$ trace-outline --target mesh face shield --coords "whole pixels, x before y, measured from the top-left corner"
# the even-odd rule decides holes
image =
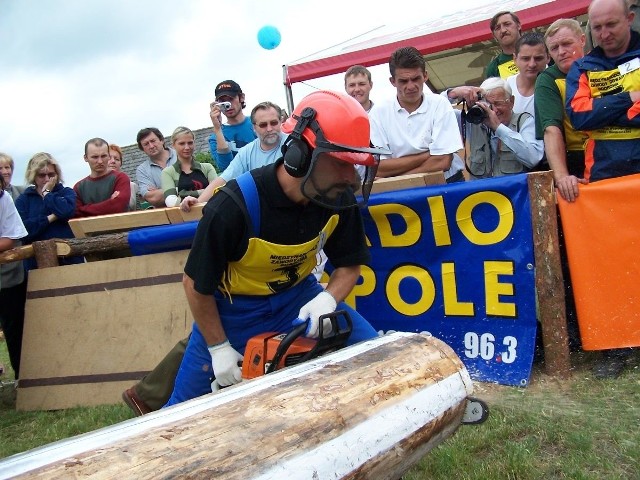
[[[376,174],[379,162],[379,155],[355,150],[335,145],[318,147],[313,151],[309,170],[302,180],[301,189],[303,195],[311,201],[321,206],[335,210],[339,210],[366,205]],[[360,195],[359,201],[355,196]]]
[[[383,154],[391,154],[387,149],[373,147],[368,140],[368,124],[366,125],[368,146],[350,145],[335,143],[327,140],[323,130],[316,117],[317,111],[310,107],[305,107],[299,115],[292,115],[296,120],[296,125],[290,135],[293,139],[306,143],[312,150],[307,170],[301,183],[301,191],[304,196],[315,203],[328,208],[339,210],[353,207],[357,205],[366,205],[379,164],[379,156]],[[306,129],[310,130],[316,138],[307,142],[304,138]],[[361,202],[356,201],[356,194],[361,194]],[[349,123],[346,119],[344,128],[349,128]],[[355,142],[360,143],[363,138]],[[361,113],[358,105],[358,114]]]

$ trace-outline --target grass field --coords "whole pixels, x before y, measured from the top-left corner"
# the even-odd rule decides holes
[[[404,476],[404,480],[433,479],[479,480],[502,479],[640,479],[640,353],[636,352],[627,370],[619,379],[603,381],[593,379],[589,369],[594,357],[588,353],[573,355],[574,370],[571,379],[563,381],[548,377],[536,369],[529,387],[525,389],[480,383],[476,383],[476,396],[487,401],[491,409],[488,421],[478,426],[462,426],[455,435],[437,447]],[[15,412],[15,391],[9,386],[0,391],[0,458],[24,451],[60,439],[86,432],[131,418],[132,414],[124,404],[49,412]],[[8,359],[4,342],[0,340],[0,362],[8,368]],[[13,378],[10,369],[1,379]]]

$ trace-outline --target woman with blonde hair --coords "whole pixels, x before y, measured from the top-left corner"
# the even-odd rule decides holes
[[[14,203],[18,196],[24,192],[24,186],[19,186],[13,185],[12,181],[12,177],[14,170],[15,166],[13,158],[9,155],[0,151],[0,174],[4,179],[5,187],[4,185],[4,190],[8,192],[14,201]]]
[[[49,153],[41,152],[34,155],[29,161],[25,175],[26,182],[30,185],[16,201],[16,207],[28,232],[27,236],[22,241],[27,244],[40,240],[55,238],[73,238],[74,236],[68,224],[68,220],[74,215],[76,204],[76,195],[73,189],[63,186],[62,172],[58,163]],[[61,264],[81,263],[83,260],[81,256],[61,259]],[[25,266],[27,270],[38,268],[34,258],[25,260]]]
[[[218,176],[212,164],[196,162],[194,158],[195,140],[195,134],[186,127],[177,127],[171,137],[173,147],[176,152],[178,161],[163,170],[161,176],[166,207],[179,206],[182,199],[187,196],[198,197],[209,184]]]

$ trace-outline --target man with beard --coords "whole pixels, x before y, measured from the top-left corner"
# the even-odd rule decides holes
[[[370,260],[360,211],[354,192],[361,190],[363,202],[367,201],[381,154],[387,151],[370,146],[369,119],[359,103],[349,95],[318,90],[304,98],[282,128],[289,135],[283,147],[283,157],[272,164],[243,174],[220,189],[205,206],[185,269],[183,280],[186,296],[195,320],[185,355],[168,406],[212,392],[212,379],[221,387],[241,382],[241,363],[246,342],[253,336],[268,331],[288,332],[295,325],[306,323],[306,337],[318,338],[321,321],[325,332],[330,328],[330,320],[319,318],[340,309],[348,311],[354,323],[349,345],[378,335],[367,321],[343,301],[359,279],[361,266]],[[324,290],[312,273],[322,248],[335,268]],[[363,177],[356,170],[356,165],[365,168]]]
[[[250,119],[258,138],[241,148],[229,165],[220,176],[209,184],[197,199],[190,196],[182,200],[181,207],[184,211],[190,211],[190,207],[196,203],[206,203],[213,195],[216,189],[243,173],[275,162],[280,156],[282,146],[287,136],[281,133],[281,127],[282,109],[277,105],[269,101],[265,101],[258,104],[252,109]]]

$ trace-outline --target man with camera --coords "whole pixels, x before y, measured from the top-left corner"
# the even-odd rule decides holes
[[[226,80],[219,83],[215,89],[215,101],[210,104],[210,116],[213,126],[213,133],[209,138],[209,142],[211,154],[220,173],[227,168],[239,149],[257,138],[249,118],[245,116],[242,110],[245,106],[245,96],[238,84],[232,80]],[[222,123],[222,113],[227,118],[227,124]]]
[[[268,101],[257,104],[252,110],[250,118],[258,138],[241,148],[228,167],[214,180],[209,184],[198,198],[188,196],[182,200],[181,205],[182,211],[190,211],[192,205],[199,203],[206,203],[213,195],[217,189],[243,173],[275,162],[281,155],[281,148],[287,138],[281,131],[282,109],[277,105]]]
[[[480,86],[481,93],[476,101],[469,108],[465,115],[467,136],[470,148],[469,163],[469,172],[473,178],[486,178],[526,172],[537,166],[543,157],[544,149],[543,141],[535,139],[535,119],[528,113],[514,113],[513,108],[514,98],[510,87],[502,78],[492,77],[485,80]]]

